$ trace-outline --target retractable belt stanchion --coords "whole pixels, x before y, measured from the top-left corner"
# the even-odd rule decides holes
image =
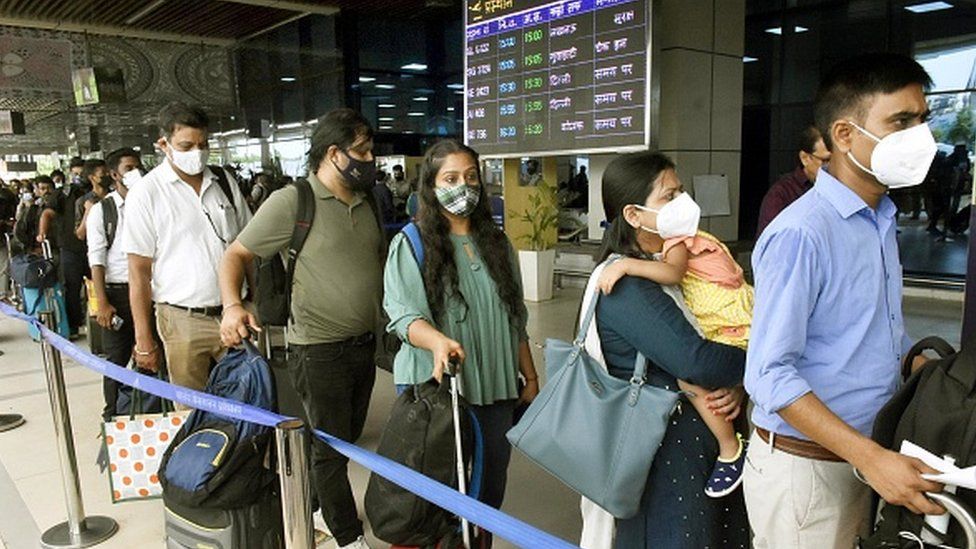
[[[277,453],[279,461],[279,476],[281,488],[282,510],[284,523],[285,549],[310,549],[314,548],[308,467],[306,448],[306,433],[304,422],[298,419],[291,419],[279,423],[276,428]]]
[[[43,533],[41,540],[42,547],[51,548],[80,548],[92,546],[108,539],[118,530],[118,525],[112,518],[100,516],[86,517],[81,496],[79,475],[60,353],[43,337],[41,341],[42,354],[53,418],[68,517],[67,521],[52,527]],[[40,313],[41,321],[51,329],[56,329],[55,319],[52,312],[44,311]]]
[[[8,431],[17,428],[25,423],[23,416],[16,414],[0,414],[0,432]]]

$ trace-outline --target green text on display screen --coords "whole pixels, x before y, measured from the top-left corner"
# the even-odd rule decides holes
[[[465,142],[483,154],[494,156],[516,156],[537,153],[593,152],[646,147],[649,141],[648,120],[649,16],[647,0],[579,0],[547,2],[520,0],[467,0],[465,27]]]

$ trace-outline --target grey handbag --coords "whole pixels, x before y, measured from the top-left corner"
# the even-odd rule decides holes
[[[679,393],[645,384],[646,358],[638,353],[634,374],[630,381],[613,377],[583,349],[588,328],[595,315],[598,294],[591,301],[574,343],[551,339],[547,340],[545,350],[548,381],[519,422],[506,434],[510,443],[542,468],[619,519],[629,518],[637,513],[652,462],[666,431],[669,419],[677,404]]]

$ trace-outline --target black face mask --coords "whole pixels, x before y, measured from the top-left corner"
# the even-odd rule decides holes
[[[371,161],[364,161],[353,158],[345,151],[341,151],[348,159],[347,167],[343,170],[335,161],[331,161],[335,167],[343,176],[345,185],[350,189],[357,192],[366,192],[371,190],[375,183],[375,176],[376,168],[375,159]]]
[[[107,191],[114,190],[115,185],[114,180],[110,175],[103,175],[100,180],[100,184],[101,188]]]

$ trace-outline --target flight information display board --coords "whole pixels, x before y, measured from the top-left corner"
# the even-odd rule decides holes
[[[466,0],[465,41],[465,142],[487,156],[517,156],[607,151],[648,146],[649,0]]]

